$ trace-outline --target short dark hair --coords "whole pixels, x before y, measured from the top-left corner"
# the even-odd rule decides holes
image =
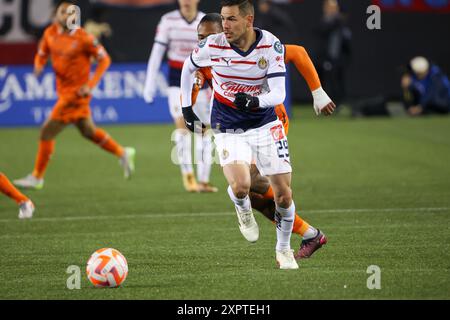
[[[241,15],[254,15],[254,6],[252,0],[222,0],[221,3],[221,7],[235,6],[235,5],[239,7],[239,11]]]
[[[57,1],[56,2],[56,6],[54,7],[58,8],[61,5],[65,3],[69,4],[70,5],[77,5],[78,3],[78,1],[76,0],[59,0]]]
[[[216,13],[208,13],[203,17],[199,23],[199,25],[200,25],[204,23],[214,23],[219,25],[222,26],[222,19],[220,14]]]

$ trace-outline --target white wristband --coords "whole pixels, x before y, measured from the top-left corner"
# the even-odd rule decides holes
[[[319,87],[319,88],[313,91],[312,90],[314,109],[317,115],[321,114],[321,109],[323,108],[332,101],[325,91],[324,91],[322,87]]]

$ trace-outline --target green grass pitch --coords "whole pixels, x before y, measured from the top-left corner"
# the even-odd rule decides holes
[[[301,261],[299,270],[277,270],[275,262],[275,228],[262,215],[255,213],[260,229],[260,240],[255,244],[247,243],[239,231],[233,207],[226,193],[226,184],[218,164],[213,167],[212,180],[221,190],[216,194],[189,194],[183,191],[178,167],[170,162],[172,126],[107,126],[107,131],[123,144],[135,146],[137,150],[137,173],[131,181],[124,181],[117,160],[80,137],[74,128],[69,128],[57,138],[56,150],[47,172],[44,190],[26,192],[38,207],[31,221],[18,221],[16,204],[5,197],[0,197],[0,299],[326,299],[450,299],[450,118],[352,120],[341,116],[325,119],[313,117],[309,109],[297,109],[291,124],[289,139],[293,174],[294,198],[302,216],[329,236],[329,243],[310,259]],[[0,129],[0,169],[12,179],[28,174],[32,168],[37,147],[38,128],[28,129]],[[123,286],[116,289],[96,289],[87,281],[84,271],[86,262],[92,252],[103,247],[114,247],[128,258],[129,274]],[[82,273],[81,290],[66,289],[67,268],[70,264],[80,266]],[[368,290],[367,285],[367,267],[375,264],[381,268],[381,290]],[[301,240],[293,234],[292,245],[296,250]]]

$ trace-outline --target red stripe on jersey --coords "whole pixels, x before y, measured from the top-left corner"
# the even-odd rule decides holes
[[[233,49],[231,47],[223,46],[216,45],[212,44],[209,44],[209,47],[215,48],[217,49],[228,50],[232,49],[231,50]]]
[[[234,109],[237,109],[235,105],[231,101],[217,93],[216,91],[214,94],[214,98],[222,104],[223,104]]]
[[[271,45],[260,45],[262,46],[257,46],[256,49],[261,49],[270,48],[273,46]]]
[[[183,67],[184,62],[172,60],[170,60],[169,59],[168,64],[171,68],[178,69],[182,69]]]
[[[225,78],[233,79],[248,80],[261,80],[265,78],[267,77],[265,76],[257,78],[243,77],[235,76],[225,75],[221,74],[214,70],[215,73],[219,76]]]
[[[243,64],[256,65],[256,62],[252,61],[233,61],[232,59],[231,63],[234,64]]]
[[[211,61],[216,62],[220,62],[220,59],[216,58],[211,58]]]

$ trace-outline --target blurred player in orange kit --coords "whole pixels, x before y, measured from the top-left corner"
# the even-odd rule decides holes
[[[285,63],[292,62],[307,82],[308,86],[312,93],[314,100],[314,108],[317,114],[331,115],[335,108],[334,102],[322,103],[321,98],[321,84],[315,68],[307,52],[303,47],[295,45],[286,45]],[[268,179],[260,174],[255,164],[252,164],[250,172],[251,176],[251,187],[250,198],[252,207],[259,211],[270,220],[274,221],[275,209],[274,194]],[[311,226],[296,213],[293,228],[293,232],[299,235],[303,239],[300,249],[295,256],[296,259],[307,258],[311,256],[314,252],[327,242],[326,236],[320,231]],[[210,35],[223,32],[222,25],[222,19],[220,14],[212,13],[208,13],[201,21],[198,26],[198,39],[200,41],[206,38]],[[196,79],[192,93],[192,104],[195,104],[197,94],[205,81],[211,86],[213,79],[210,67],[199,69],[195,75]],[[280,104],[275,107],[275,111],[278,117],[282,122],[284,127],[285,133],[288,134],[289,124],[289,119],[284,105]]]
[[[4,194],[12,199],[16,201],[19,206],[19,218],[22,219],[32,218],[35,209],[34,205],[30,199],[14,187],[6,176],[0,171],[0,192]]]
[[[71,16],[72,2],[68,1],[62,1],[57,8],[54,23],[46,29],[39,45],[34,64],[34,70],[36,77],[41,74],[48,59],[50,57],[56,76],[56,87],[58,95],[58,99],[49,118],[41,129],[38,151],[33,172],[24,178],[14,181],[15,185],[26,188],[41,189],[44,183],[44,174],[54,149],[56,136],[69,124],[74,124],[85,138],[93,142],[103,149],[118,157],[123,168],[125,179],[129,178],[134,171],[135,148],[125,148],[120,145],[102,129],[96,127],[92,119],[89,105],[91,98],[91,92],[111,63],[110,57],[102,46],[98,43],[96,39],[81,28],[69,28]],[[94,75],[90,78],[90,65],[94,58],[98,63]]]

